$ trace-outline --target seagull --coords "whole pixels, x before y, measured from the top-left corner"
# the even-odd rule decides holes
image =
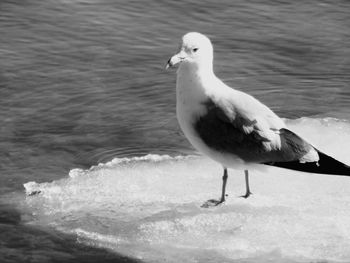
[[[242,197],[247,198],[251,195],[249,184],[249,174],[248,167],[252,164],[262,164],[311,173],[328,174],[350,176],[350,167],[323,153],[286,127],[284,121],[265,105],[252,96],[228,86],[216,76],[213,70],[213,47],[209,38],[200,33],[190,32],[183,36],[179,52],[171,57],[166,65],[166,69],[178,65],[176,85],[176,113],[179,124],[184,134],[195,149],[222,165],[223,169],[221,199],[211,199],[204,203],[202,207],[216,206],[225,202],[226,194],[225,194],[228,175],[227,168],[233,168],[239,165],[244,168],[246,192]]]

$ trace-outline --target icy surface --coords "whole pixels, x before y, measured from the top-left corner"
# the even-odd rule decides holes
[[[27,193],[26,203],[35,217],[33,224],[49,225],[63,232],[75,234],[78,241],[98,247],[104,247],[149,262],[344,262],[350,262],[350,178],[334,176],[301,173],[275,168],[267,168],[263,170],[251,170],[251,188],[253,195],[248,200],[239,197],[244,191],[244,173],[239,170],[229,170],[229,177],[227,189],[228,197],[227,202],[219,207],[209,209],[199,208],[205,200],[220,197],[222,169],[218,164],[203,157],[189,156],[146,155],[142,157],[128,158],[117,158],[107,163],[94,166],[87,170],[73,169],[66,178],[48,183],[29,182],[24,185]],[[350,163],[350,126],[349,122],[333,119],[316,119],[305,118],[294,121],[287,121],[288,126],[320,149],[346,163]]]

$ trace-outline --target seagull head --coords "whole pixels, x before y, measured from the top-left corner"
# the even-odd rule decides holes
[[[213,47],[209,38],[204,35],[200,33],[195,32],[191,32],[186,34],[182,37],[182,41],[181,46],[179,52],[171,57],[168,61],[166,68],[173,67],[179,63],[179,68],[185,66],[196,69],[212,69],[213,59]]]

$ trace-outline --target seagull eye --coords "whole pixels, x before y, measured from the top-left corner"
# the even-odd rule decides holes
[[[192,50],[193,52],[197,52],[198,50],[198,48],[193,48]]]

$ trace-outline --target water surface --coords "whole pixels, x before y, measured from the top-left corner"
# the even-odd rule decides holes
[[[164,71],[165,62],[176,50],[181,36],[188,31],[199,31],[211,37],[215,51],[215,73],[229,85],[254,95],[291,123],[293,127],[310,140],[344,161],[348,161],[350,141],[347,136],[350,117],[350,45],[350,4],[346,1],[306,1],[297,3],[286,1],[222,1],[218,3],[210,1],[147,1],[147,5],[142,1],[83,0],[9,1],[0,2],[0,114],[2,123],[0,129],[0,157],[1,233],[1,245],[0,256],[7,262],[54,262],[87,261],[82,257],[85,247],[93,247],[90,259],[104,257],[114,260],[119,253],[143,260],[161,261],[165,258],[172,261],[172,255],[155,258],[156,252],[144,255],[129,252],[136,251],[155,236],[150,234],[147,242],[130,229],[141,227],[148,216],[155,225],[162,221],[149,206],[155,201],[143,202],[144,196],[140,197],[128,215],[139,219],[135,221],[116,212],[121,204],[102,198],[102,211],[93,205],[95,199],[89,200],[93,207],[78,207],[73,213],[55,210],[66,198],[75,205],[74,193],[70,192],[46,207],[41,207],[41,202],[24,196],[23,184],[30,182],[63,184],[60,192],[69,181],[68,172],[75,168],[87,169],[99,163],[105,163],[115,158],[132,158],[149,154],[183,156],[196,154],[179,129],[175,115],[175,71]],[[286,249],[272,242],[277,237],[261,236],[261,242],[271,241],[264,249],[255,251],[249,241],[253,232],[241,232],[241,252],[220,247],[215,253],[226,260],[242,260],[246,262],[258,262],[260,255],[272,255],[272,260],[289,262],[319,260],[349,260],[349,232],[341,232],[338,237],[343,247],[329,248],[330,257],[315,252],[332,240],[327,234],[320,237],[322,244],[310,240],[305,245],[316,253],[298,253],[298,248]],[[202,224],[206,213],[196,209],[199,205],[199,199],[208,198],[208,184],[199,191],[194,179],[187,193],[198,191],[198,199],[191,195],[185,200],[175,199],[176,195],[187,195],[184,190],[165,197],[159,211],[165,211],[164,221],[166,225],[177,217],[173,215],[185,203],[190,202],[189,214]],[[207,250],[209,245],[204,242],[197,252],[189,251],[197,239],[179,251],[193,261],[215,261]],[[260,215],[252,208],[255,204],[238,201],[226,210],[234,215],[237,204],[248,216]],[[97,236],[107,234],[116,240],[124,235],[128,249],[119,249],[115,243],[98,242]],[[153,158],[147,167],[125,170],[126,174],[143,174],[152,180]],[[119,184],[118,168],[102,184],[102,189],[112,191],[108,185]],[[346,197],[333,204],[334,211],[347,210]],[[292,222],[307,229],[314,221],[305,222],[298,218]],[[176,238],[168,242],[168,251],[178,251],[173,245],[182,241]],[[177,171],[190,172],[170,162],[175,174],[184,180]],[[158,163],[161,175],[167,178],[167,165]],[[167,240],[172,231],[159,234],[159,241]],[[234,230],[224,231],[226,237],[236,238]],[[322,206],[310,213],[315,217],[327,206]],[[208,242],[214,237],[225,240],[213,230]],[[147,213],[137,217],[136,209],[145,209]],[[283,221],[282,212],[277,209],[277,222]],[[131,221],[130,225],[118,228],[123,220]],[[211,169],[220,175],[220,167],[213,164]],[[214,210],[209,221],[218,223]],[[43,220],[50,213],[58,220]],[[136,184],[134,188],[136,196],[142,188]],[[206,167],[208,161],[200,160],[198,165]],[[92,176],[92,185],[102,178]],[[86,209],[100,218],[86,215]],[[220,180],[217,174],[213,179],[219,186]],[[73,188],[81,192],[79,181]],[[320,193],[316,191],[310,193],[315,199]],[[283,189],[285,180],[281,180],[278,185]],[[339,181],[332,181],[336,191]],[[185,228],[190,233],[199,229]],[[158,245],[152,246],[151,251],[157,251]],[[332,218],[324,224],[332,225]],[[270,197],[264,192],[262,199]],[[101,230],[98,221],[105,225]],[[306,192],[297,192],[300,197]],[[72,246],[64,246],[65,241]]]

